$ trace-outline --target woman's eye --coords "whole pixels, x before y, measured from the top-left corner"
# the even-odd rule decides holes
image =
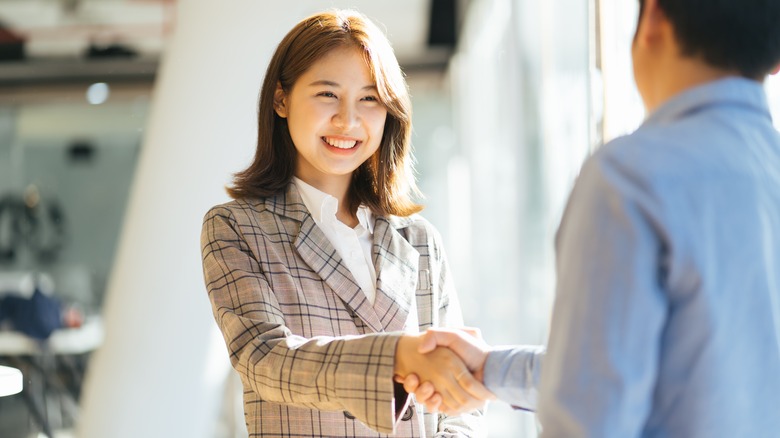
[[[317,94],[318,96],[327,97],[331,97],[335,98],[336,96],[334,93],[330,92],[321,92]]]
[[[362,100],[367,101],[374,102],[378,102],[378,101],[377,97],[373,96],[367,96],[362,99]]]

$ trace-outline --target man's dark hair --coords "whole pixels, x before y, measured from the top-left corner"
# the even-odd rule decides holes
[[[712,66],[725,69],[732,69],[751,79],[761,79],[775,68],[780,61],[780,1],[776,0],[658,0],[658,4],[671,22],[684,55],[691,56],[699,56]],[[640,0],[640,18],[644,8],[645,0]]]

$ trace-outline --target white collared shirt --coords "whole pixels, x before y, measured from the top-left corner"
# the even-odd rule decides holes
[[[357,215],[359,223],[355,228],[351,228],[337,219],[338,201],[335,197],[321,191],[293,176],[293,182],[296,186],[305,204],[316,224],[323,232],[344,262],[371,304],[373,305],[376,293],[376,273],[372,257],[372,251],[374,219],[370,209],[363,205],[358,208]]]

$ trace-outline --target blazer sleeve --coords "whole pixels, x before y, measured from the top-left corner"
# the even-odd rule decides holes
[[[224,336],[232,364],[246,383],[263,399],[268,401],[326,411],[347,410],[366,425],[383,433],[392,433],[398,416],[395,407],[393,378],[395,352],[399,334],[385,333],[345,337],[321,337],[305,338],[293,335],[287,327],[275,295],[243,237],[230,210],[224,207],[215,207],[204,218],[201,239],[204,277],[214,316]]]
[[[462,312],[458,297],[445,252],[441,243],[441,239],[435,229],[432,234],[433,245],[431,257],[431,274],[433,278],[433,285],[439,298],[438,308],[439,320],[439,325],[445,327],[460,327],[464,325]],[[485,412],[481,410],[474,411],[456,416],[449,416],[439,413],[438,429],[436,437],[481,437],[486,435],[485,431],[487,427],[485,420]]]

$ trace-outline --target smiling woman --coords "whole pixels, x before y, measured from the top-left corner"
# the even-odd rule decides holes
[[[274,107],[278,116],[287,120],[288,129],[298,155],[295,166],[295,175],[304,181],[327,192],[346,194],[352,178],[352,172],[374,155],[379,148],[388,111],[380,102],[376,88],[364,56],[359,49],[352,47],[333,49],[302,75],[289,92],[285,92],[280,83],[276,87]],[[349,224],[356,225],[355,218],[350,215],[351,204],[341,198],[339,215]]]
[[[416,213],[423,209],[410,199],[415,190],[410,157],[411,107],[407,86],[385,35],[363,15],[352,11],[334,11],[309,17],[294,27],[281,42],[271,61],[261,90],[257,150],[253,161],[228,190],[234,201],[212,208],[205,217],[202,232],[202,253],[205,280],[215,317],[244,386],[244,411],[250,436],[379,436],[389,433],[407,437],[446,436],[482,436],[482,401],[490,395],[451,351],[442,348],[424,356],[417,352],[419,332],[431,327],[463,325],[461,311],[438,232]],[[413,372],[447,390],[444,405],[467,404],[471,413],[451,416],[424,411],[392,378]]]
[[[355,15],[332,13],[315,15],[298,23],[280,43],[268,67],[261,92],[258,118],[259,122],[256,154],[252,163],[247,169],[237,174],[233,186],[228,188],[228,193],[235,198],[250,196],[267,196],[285,190],[294,173],[296,149],[288,124],[289,120],[277,112],[283,97],[292,93],[294,86],[308,83],[300,80],[316,63],[320,76],[327,67],[344,77],[348,70],[336,54],[351,50],[364,61],[357,69],[360,74],[356,79],[367,81],[359,87],[372,87],[361,98],[375,98],[387,115],[381,134],[381,148],[358,168],[353,176],[359,183],[351,185],[347,201],[351,208],[362,202],[377,212],[404,216],[419,212],[421,207],[412,202],[409,195],[417,193],[408,159],[411,143],[411,103],[407,85],[392,49],[385,35],[363,15]],[[330,88],[339,85],[333,78],[317,77],[307,84],[312,87],[322,86],[312,94],[320,94],[322,99],[338,99],[337,90]],[[340,123],[341,114],[334,121],[335,129]],[[343,78],[340,85],[347,86]]]

